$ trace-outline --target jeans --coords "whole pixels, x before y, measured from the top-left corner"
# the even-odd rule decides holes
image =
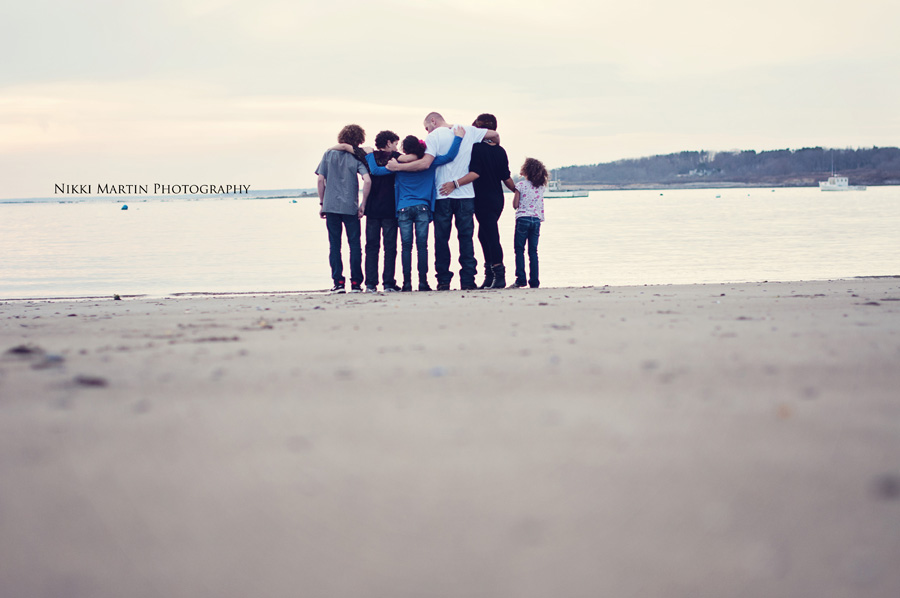
[[[491,266],[503,263],[503,253],[500,241],[500,234],[498,224],[499,219],[502,213],[504,205],[502,198],[498,205],[494,205],[489,208],[476,209],[475,215],[479,225],[478,230],[478,238],[483,251],[485,262],[487,269]]]
[[[383,235],[384,245],[384,264],[382,278],[383,285],[387,288],[396,285],[395,273],[397,250],[397,243],[398,223],[396,218],[379,219],[366,216],[365,268],[365,278],[366,286],[370,288],[376,287],[378,283],[378,271],[381,235]]]
[[[411,284],[411,270],[413,235],[414,230],[417,250],[417,258],[418,280],[420,285],[427,284],[428,260],[428,232],[431,215],[429,207],[423,203],[403,208],[398,213],[398,222],[401,239],[401,257],[404,285]]]
[[[529,256],[529,276],[528,283],[530,287],[535,288],[539,287],[539,270],[537,246],[539,241],[541,221],[535,217],[521,217],[516,219],[514,242],[516,270],[515,275],[517,284],[524,286],[526,282],[524,250],[527,241]]]
[[[457,199],[453,198],[437,199],[435,206],[434,223],[435,231],[435,267],[438,284],[449,284],[453,276],[450,270],[450,253],[449,242],[452,226],[452,221],[455,217],[459,246],[460,282],[462,288],[475,288],[475,278],[477,267],[477,262],[474,256],[474,198]]]
[[[333,281],[337,284],[343,285],[345,281],[343,275],[343,266],[341,250],[342,226],[346,231],[350,254],[350,261],[351,283],[362,284],[363,280],[360,238],[361,228],[358,216],[332,213],[326,213],[326,224],[330,246],[329,257]]]

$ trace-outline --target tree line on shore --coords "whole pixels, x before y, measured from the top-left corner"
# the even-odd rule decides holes
[[[796,150],[784,149],[757,152],[753,150],[735,151],[690,151],[590,165],[564,167],[555,170],[553,175],[565,185],[575,186],[582,185],[614,186],[637,185],[698,185],[722,183],[774,186],[801,186],[814,185],[830,176],[833,167],[836,173],[850,177],[852,184],[877,185],[900,184],[900,148],[894,147],[847,149],[832,149],[815,147]]]

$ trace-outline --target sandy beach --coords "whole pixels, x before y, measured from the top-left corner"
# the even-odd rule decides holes
[[[377,295],[308,293],[0,302],[0,597],[516,597],[898,597],[900,584],[900,276],[833,281],[664,286],[563,288]]]

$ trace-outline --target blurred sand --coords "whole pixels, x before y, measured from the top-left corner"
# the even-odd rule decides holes
[[[488,291],[370,295],[285,294],[110,300],[0,302],[0,597],[509,597],[900,596],[900,277],[849,281]]]

